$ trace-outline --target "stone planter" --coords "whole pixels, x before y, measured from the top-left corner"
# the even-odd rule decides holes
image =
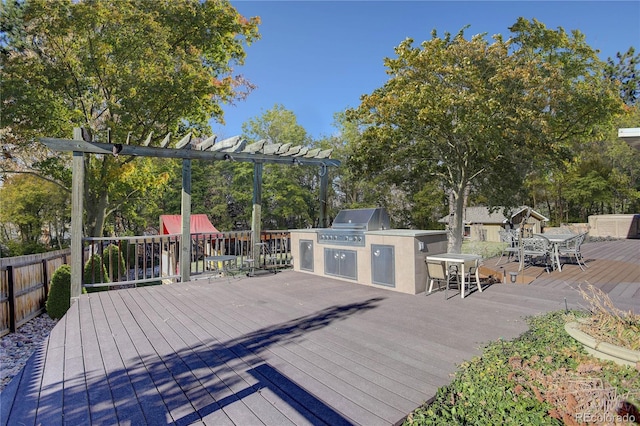
[[[596,339],[580,330],[578,321],[565,324],[565,329],[569,335],[583,345],[588,353],[600,359],[613,361],[621,365],[627,365],[633,367],[640,366],[640,351],[636,351],[632,350],[605,342],[599,342]]]

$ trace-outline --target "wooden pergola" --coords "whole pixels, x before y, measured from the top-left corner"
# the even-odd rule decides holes
[[[190,237],[191,193],[191,160],[252,162],[254,166],[252,221],[251,225],[252,241],[259,241],[261,230],[262,183],[263,165],[268,163],[279,164],[315,166],[320,167],[320,224],[327,227],[326,216],[328,180],[328,167],[338,167],[341,161],[330,159],[332,150],[311,149],[290,144],[270,143],[264,140],[249,144],[238,135],[218,142],[215,136],[199,141],[192,141],[191,132],[175,144],[175,148],[169,148],[170,135],[165,136],[159,147],[150,147],[151,135],[140,145],[121,144],[96,142],[85,139],[81,128],[75,128],[72,140],[55,138],[40,138],[41,142],[54,151],[73,153],[72,174],[71,271],[71,297],[72,303],[81,295],[82,279],[83,194],[85,177],[84,154],[119,155],[146,157],[175,158],[182,159],[182,196],[181,203],[182,225],[182,241],[188,241]],[[190,281],[190,244],[182,243],[180,247],[180,277],[183,282]]]

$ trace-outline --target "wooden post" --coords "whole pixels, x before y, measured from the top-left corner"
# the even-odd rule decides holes
[[[256,244],[261,243],[261,213],[262,191],[263,162],[254,162],[254,169],[253,192],[252,210],[251,235],[252,247],[249,247],[254,258],[254,262],[258,262],[258,258],[254,252]]]
[[[322,229],[328,227],[327,209],[328,191],[328,169],[324,164],[320,168],[320,192],[319,196],[320,198],[319,225]]]
[[[180,248],[180,273],[182,282],[186,282],[190,281],[191,255],[190,256],[191,244],[190,224],[191,208],[191,159],[183,159],[182,174],[182,191],[181,208],[182,234]]]
[[[43,275],[44,293],[45,291],[44,298],[44,302],[45,300],[45,303],[49,293],[49,283],[48,264],[48,260],[50,259],[43,259],[41,262],[43,270]],[[44,306],[41,307],[44,308]]]
[[[15,291],[15,287],[13,269],[13,265],[7,265],[8,294],[9,326],[10,332],[16,332],[16,320]]]
[[[83,228],[83,207],[84,187],[85,173],[83,152],[73,151],[72,176],[72,201],[71,224],[71,276],[70,303],[73,304],[80,296],[82,289],[82,258],[83,250],[82,246]],[[80,128],[74,128],[73,138],[77,140],[82,140],[82,132]]]

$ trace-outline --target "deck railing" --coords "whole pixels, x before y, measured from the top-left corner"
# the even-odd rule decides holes
[[[122,288],[180,281],[179,254],[181,234],[147,236],[88,238],[83,238],[83,286],[90,291],[108,288]],[[34,255],[0,259],[0,336],[13,332],[26,322],[44,312],[49,290],[49,282],[56,269],[63,264],[70,262],[70,249]],[[239,231],[210,234],[191,234],[191,276],[195,278],[208,272],[206,257],[214,255],[235,255],[234,269],[282,269],[292,266],[289,231],[262,231],[260,243],[251,248],[251,231]]]
[[[101,287],[118,288],[177,281],[180,277],[180,254],[181,234],[127,237],[90,237],[82,239],[85,247],[83,286],[88,289]],[[235,262],[231,262],[234,269],[254,269],[285,268],[291,266],[290,236],[289,231],[262,231],[260,242],[252,247],[251,231],[235,231],[229,232],[191,234],[190,265],[191,275],[195,277],[207,273],[211,266],[206,257],[218,255],[231,255],[236,257]]]

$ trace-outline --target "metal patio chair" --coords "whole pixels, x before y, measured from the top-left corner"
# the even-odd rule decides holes
[[[584,261],[584,259],[580,251],[582,243],[583,243],[586,237],[586,233],[582,233],[568,240],[563,244],[558,247],[558,252],[559,256],[564,257],[574,257],[579,267],[584,271],[587,266]]]
[[[245,258],[244,263],[248,265],[249,272],[245,275],[251,277],[255,276],[256,269],[260,269],[275,273],[279,272],[280,266],[278,262],[278,254],[276,244],[270,244],[265,242],[255,243],[251,257]]]
[[[496,261],[496,266],[500,264],[501,261],[505,254],[507,255],[507,262],[513,256],[515,257],[519,253],[519,249],[515,232],[502,229],[499,232],[501,242],[506,243],[506,247],[502,250],[501,255],[497,262]]]
[[[533,235],[531,238],[522,238],[522,254],[525,267],[543,262],[546,272],[549,273],[552,266],[550,262],[553,256],[553,247],[550,241],[545,237],[541,235]]]

